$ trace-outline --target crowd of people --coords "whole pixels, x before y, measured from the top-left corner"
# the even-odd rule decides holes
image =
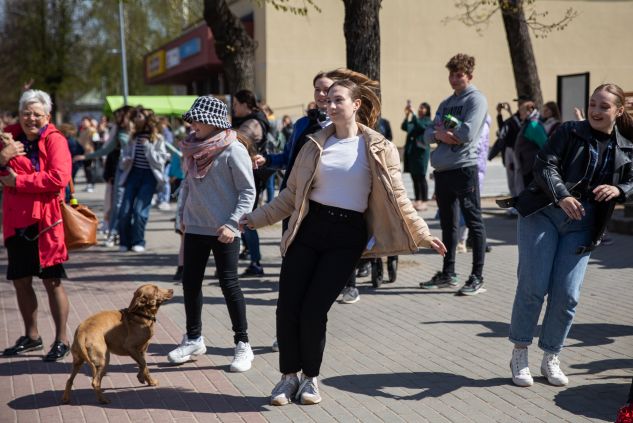
[[[68,255],[64,241],[59,202],[79,167],[84,167],[87,191],[95,187],[94,161],[106,156],[103,176],[107,184],[104,220],[108,246],[119,245],[120,252],[145,252],[145,230],[154,196],[160,209],[169,210],[171,197],[177,197],[175,228],[182,238],[176,279],[182,280],[186,326],[182,341],[166,357],[175,365],[207,352],[202,330],[202,282],[211,252],[234,334],[235,353],[229,370],[243,373],[251,368],[254,355],[248,337],[247,309],[238,274],[239,259],[250,260],[242,277],[264,275],[257,229],[282,221],[281,256],[274,350],[279,351],[280,380],[272,389],[270,403],[279,406],[295,401],[305,404],[321,403],[318,380],[325,349],[328,312],[341,293],[346,304],[358,301],[355,279],[365,262],[388,256],[394,280],[397,256],[430,247],[443,257],[442,269],[419,287],[426,290],[460,286],[455,267],[457,251],[472,247],[472,269],[457,293],[468,297],[484,292],[484,271],[487,243],[481,208],[481,192],[487,161],[501,153],[511,196],[500,202],[517,221],[518,247],[518,282],[512,310],[509,339],[515,345],[510,358],[511,381],[520,387],[533,385],[527,354],[542,308],[547,303],[538,345],[543,352],[541,371],[551,385],[564,386],[569,382],[560,365],[560,355],[571,327],[590,254],[601,243],[615,204],[633,197],[633,120],[624,109],[624,92],[616,84],[600,84],[591,95],[586,119],[562,123],[556,102],[545,103],[539,112],[536,101],[520,94],[515,114],[508,103],[497,104],[498,137],[489,152],[491,119],[486,96],[473,85],[475,58],[457,53],[446,64],[451,91],[433,115],[431,105],[421,101],[416,112],[407,100],[401,129],[406,132],[403,170],[413,178],[413,200],[404,189],[399,151],[393,143],[389,122],[381,116],[378,82],[346,68],[316,74],[312,81],[314,104],[294,125],[287,115],[276,125],[272,109],[258,102],[254,93],[245,89],[234,94],[230,115],[227,104],[210,95],[198,97],[181,120],[170,121],[141,106],[116,109],[112,123],[83,118],[79,127],[63,123],[58,130],[51,121],[51,99],[45,92],[28,89],[20,98],[18,116],[5,115],[0,156],[0,182],[3,186],[3,235],[8,254],[7,279],[13,281],[26,333],[4,352],[5,357],[44,348],[37,326],[37,302],[32,285],[34,275],[44,280],[56,329],[55,341],[44,360],[56,361],[68,354],[68,300],[62,284]],[[419,213],[428,209],[431,198],[436,202],[442,237],[434,237]],[[280,170],[284,172],[276,197],[274,185]],[[429,193],[427,177],[435,179],[435,193]]]

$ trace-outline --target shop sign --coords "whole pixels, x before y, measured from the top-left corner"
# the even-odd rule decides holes
[[[179,46],[180,60],[181,60],[194,55],[201,51],[201,39],[198,37],[189,40],[185,42]]]
[[[149,79],[159,75],[165,72],[165,51],[161,49],[147,56],[146,61],[146,75]]]
[[[180,64],[180,51],[178,47],[167,50],[166,55],[166,69],[170,69]]]

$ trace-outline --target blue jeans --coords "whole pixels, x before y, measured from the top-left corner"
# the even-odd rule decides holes
[[[267,201],[265,202],[269,203],[274,199],[275,193],[275,189],[276,173],[269,177],[266,183]]]
[[[244,232],[244,240],[247,248],[249,252],[251,262],[259,263],[261,259],[260,244],[259,238],[257,230],[253,230],[245,227]]]
[[[163,187],[157,194],[158,199],[158,203],[168,203],[170,202],[171,192],[171,186],[169,182],[169,166],[167,165],[164,170],[164,180],[167,181],[163,186]]]
[[[117,166],[112,190],[111,203],[111,215],[109,223],[109,230],[108,235],[109,237],[118,234],[119,211],[120,211],[122,203],[125,190],[125,187],[120,185],[120,182],[123,171]]]
[[[517,233],[518,237],[519,262],[517,271],[518,283],[512,313],[509,338],[513,343],[524,346],[531,344],[545,297],[547,294],[547,304],[538,345],[544,352],[558,354],[561,350],[571,327],[590,255],[590,253],[576,254],[577,247],[589,245],[594,218],[594,207],[592,203],[584,202],[586,214],[581,221],[569,219],[562,209],[552,206],[525,218],[519,217]]]
[[[157,182],[150,169],[133,168],[128,175],[125,185],[125,190],[122,203],[119,212],[119,226],[120,246],[125,246],[129,248],[136,245],[145,246],[144,234],[151,207],[151,200],[155,190]]]

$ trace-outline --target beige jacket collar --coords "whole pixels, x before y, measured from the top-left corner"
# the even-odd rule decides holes
[[[372,152],[376,152],[384,149],[384,142],[387,140],[381,134],[360,123],[357,123],[360,134],[362,134],[370,147]],[[309,135],[306,137],[315,142],[320,149],[322,150],[327,139],[335,134],[335,125],[331,124],[325,128],[315,133]]]

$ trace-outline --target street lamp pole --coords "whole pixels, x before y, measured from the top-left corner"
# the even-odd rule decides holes
[[[119,0],[119,15],[120,37],[120,45],[121,59],[122,73],[123,91],[123,95],[124,105],[128,105],[128,78],[127,73],[126,52],[124,32],[124,19],[123,0]]]

